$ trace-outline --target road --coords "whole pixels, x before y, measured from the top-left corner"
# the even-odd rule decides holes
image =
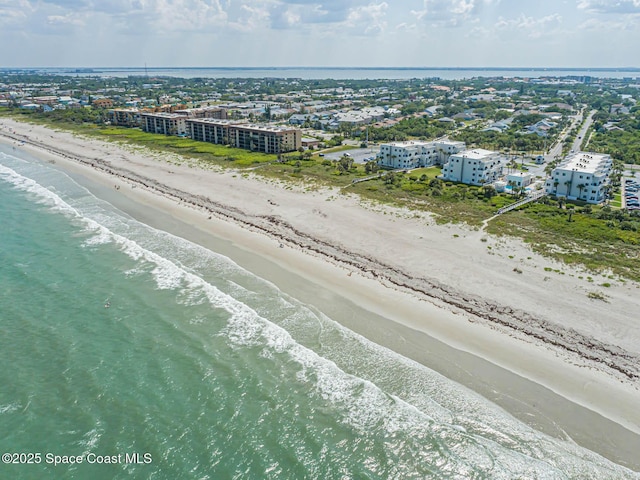
[[[579,132],[573,144],[572,149],[574,151],[579,151],[582,143],[587,133],[589,128],[593,122],[593,117],[597,112],[596,110],[592,110],[586,120],[583,126]]]
[[[554,161],[556,157],[560,157],[562,154],[563,143],[566,138],[568,134],[573,128],[581,123],[583,118],[584,112],[584,107],[579,113],[572,117],[570,125],[565,128],[560,134],[556,143],[549,151],[549,153],[545,155],[545,163],[548,163]],[[578,136],[583,136],[579,134]]]

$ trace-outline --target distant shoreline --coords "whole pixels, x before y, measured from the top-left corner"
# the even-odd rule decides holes
[[[619,71],[640,73],[640,67],[531,67],[527,66],[519,67],[491,67],[487,66],[469,67],[423,66],[400,66],[396,67],[380,66],[247,66],[243,67],[227,66],[209,67],[197,66],[172,66],[170,67],[146,67],[150,70],[391,70],[422,70],[483,71],[571,71],[584,72],[588,71],[601,72],[615,72]],[[144,67],[111,66],[77,67],[72,66],[62,67],[1,67],[0,71],[25,70],[132,70],[144,70]]]
[[[330,66],[326,67],[314,66],[250,66],[242,67],[224,66],[202,67],[154,67],[148,66],[130,67],[121,66],[110,67],[102,66],[82,67],[78,66],[52,67],[22,67],[0,67],[0,73],[105,76],[144,76],[153,75],[186,78],[200,77],[207,78],[258,78],[262,77],[283,78],[354,80],[392,80],[418,78],[439,78],[445,80],[460,80],[478,77],[493,77],[497,76],[514,77],[572,77],[577,76],[603,78],[625,78],[629,76],[636,77],[640,76],[640,67],[462,67],[434,67],[424,66],[418,67]],[[523,75],[512,75],[519,72]]]

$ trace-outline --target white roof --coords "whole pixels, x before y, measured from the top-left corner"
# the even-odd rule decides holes
[[[460,157],[464,157],[472,159],[481,160],[486,158],[497,154],[497,152],[479,148],[471,150],[465,150],[458,153],[454,156]]]
[[[568,156],[558,167],[558,169],[569,170],[574,170],[586,173],[596,173],[597,171],[602,169],[604,163],[610,161],[610,156],[606,154],[602,154],[586,152],[577,152]]]
[[[530,173],[526,172],[514,172],[507,175],[507,178],[526,178],[534,176]]]

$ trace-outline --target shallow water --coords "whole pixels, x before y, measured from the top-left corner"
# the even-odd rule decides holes
[[[0,465],[1,478],[401,478],[639,478],[636,474],[574,444],[552,438],[535,431],[485,399],[437,373],[361,337],[217,253],[140,223],[94,196],[59,171],[31,159],[0,153],[0,398],[0,451],[41,453],[39,465]],[[54,466],[46,455],[81,455],[83,464]],[[117,463],[94,463],[106,459]]]

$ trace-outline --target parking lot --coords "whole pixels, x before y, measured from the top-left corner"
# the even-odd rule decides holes
[[[360,148],[335,152],[328,153],[324,154],[324,158],[331,160],[339,160],[343,155],[347,154],[353,158],[354,163],[365,164],[367,161],[374,160],[379,150],[378,146],[373,147],[365,148]]]
[[[626,209],[631,211],[636,210],[640,210],[640,202],[639,198],[640,186],[640,181],[633,179],[626,179],[624,186],[623,205]]]

